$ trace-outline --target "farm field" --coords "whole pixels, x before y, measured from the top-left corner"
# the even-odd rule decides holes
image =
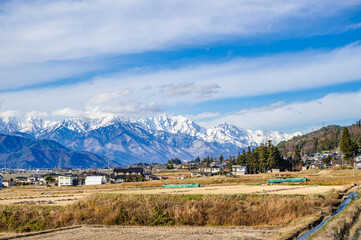
[[[20,238],[16,239],[33,240],[61,240],[65,239],[72,240],[88,239],[100,237],[101,235],[103,240],[124,239],[134,240],[141,239],[165,239],[184,240],[186,235],[189,240],[202,239],[252,239],[256,240],[267,239],[273,239],[278,237],[283,228],[274,227],[274,228],[261,227],[257,228],[253,227],[179,227],[98,227],[84,226],[79,228],[56,232]]]
[[[343,170],[332,170],[322,171],[311,170],[291,174],[295,177],[305,177],[309,179],[308,183],[296,184],[281,184],[269,185],[265,184],[268,178],[272,178],[273,174],[263,174],[243,176],[239,178],[232,178],[221,176],[195,178],[177,179],[179,172],[164,172],[170,178],[166,180],[133,183],[109,184],[94,186],[60,187],[38,188],[34,186],[22,186],[3,189],[0,193],[0,211],[4,217],[0,223],[0,227],[3,233],[0,237],[26,232],[33,232],[56,228],[81,225],[81,228],[26,237],[23,239],[75,239],[72,234],[83,234],[90,237],[101,235],[104,239],[110,239],[119,234],[130,239],[135,239],[146,236],[156,239],[162,239],[162,234],[167,233],[168,238],[179,239],[186,234],[191,239],[212,239],[216,238],[229,239],[279,239],[299,231],[312,223],[328,216],[334,211],[341,200],[342,193],[361,182],[361,171]],[[202,187],[167,189],[162,188],[162,184],[177,184],[200,183]],[[94,223],[105,227],[95,227]],[[358,227],[354,232],[361,232]]]

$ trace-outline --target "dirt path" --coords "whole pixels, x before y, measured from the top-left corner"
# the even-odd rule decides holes
[[[36,196],[14,197],[6,197],[0,198],[0,204],[25,204],[30,205],[28,204],[35,205],[67,205],[72,203],[86,196],[85,194],[77,194],[75,195],[48,195]]]
[[[263,228],[241,227],[96,227],[86,226],[80,228],[45,234],[21,238],[16,239],[31,240],[61,240],[65,239],[69,240],[92,239],[98,239],[99,237],[103,240],[125,239],[129,240],[148,239],[168,239],[177,240],[214,239],[227,239],[231,240],[238,239],[252,239],[256,240],[265,239],[275,239],[280,233],[282,229],[280,228]]]

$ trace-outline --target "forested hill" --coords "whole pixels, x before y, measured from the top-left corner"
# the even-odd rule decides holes
[[[295,137],[290,140],[281,142],[277,146],[282,156],[291,156],[294,152],[296,144],[301,152],[301,155],[306,154],[312,154],[318,152],[337,150],[339,148],[342,134],[343,126],[334,125],[330,125],[322,128],[316,131],[303,135]],[[361,147],[361,125],[358,123],[350,126],[347,126],[351,136],[352,141]]]

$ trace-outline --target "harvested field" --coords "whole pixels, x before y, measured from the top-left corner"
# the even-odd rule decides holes
[[[159,187],[155,188],[137,188],[133,189],[125,188],[106,188],[79,192],[75,191],[68,191],[73,194],[61,194],[65,192],[59,192],[49,191],[48,194],[40,194],[36,192],[27,191],[25,196],[20,197],[20,194],[0,194],[0,205],[16,204],[35,205],[58,205],[62,206],[72,204],[81,199],[93,193],[110,193],[133,194],[158,194],[162,195],[171,194],[228,194],[232,195],[237,194],[280,194],[299,195],[320,194],[324,194],[331,191],[336,191],[343,190],[345,186],[325,186],[303,185],[266,185],[262,186],[236,185],[230,185],[226,186],[214,186],[191,188],[165,189]]]
[[[37,205],[67,205],[71,204],[80,199],[86,196],[85,194],[78,194],[74,195],[37,195],[33,196],[17,197],[6,197],[0,198],[0,204],[5,205],[12,204],[16,204]]]
[[[266,239],[274,239],[279,236],[283,229],[278,227],[270,228],[265,227],[261,228],[245,227],[184,227],[186,226],[178,227],[99,227],[85,226],[80,228],[44,234],[20,238],[16,239],[31,240],[61,240],[65,239],[69,240],[92,239],[101,237],[102,240],[127,239],[131,240],[146,239],[166,239],[181,240],[188,239],[186,240],[205,239],[251,239],[257,240]]]
[[[74,187],[58,187],[48,188],[14,187],[9,189],[5,189],[0,192],[0,205],[16,204],[37,205],[58,205],[62,206],[71,204],[92,194],[99,193],[110,193],[133,194],[159,194],[163,195],[168,194],[245,194],[282,194],[297,195],[320,194],[326,194],[326,192],[343,190],[346,187],[341,185],[333,186],[328,186],[306,185],[301,184],[297,185],[254,185],[234,184],[208,185],[203,187],[191,188],[165,189],[161,187],[132,187],[122,184],[114,184],[112,185]]]
[[[304,195],[313,194],[324,194],[330,191],[337,191],[341,190],[345,188],[344,186],[325,186],[303,185],[268,185],[260,186],[238,185],[231,185],[229,186],[221,186],[199,187],[190,188],[160,189],[146,189],[126,190],[121,192],[124,194],[298,194]]]

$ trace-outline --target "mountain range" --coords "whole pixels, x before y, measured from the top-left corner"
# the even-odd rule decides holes
[[[243,149],[249,146],[255,147],[264,142],[270,140],[275,144],[301,134],[300,132],[289,134],[276,131],[250,130],[242,130],[231,124],[222,123],[212,128],[206,128],[182,116],[173,116],[162,115],[152,118],[144,118],[134,122],[125,118],[117,117],[89,118],[73,118],[60,121],[52,121],[39,118],[29,118],[22,122],[14,118],[0,118],[0,133],[17,135],[29,139],[38,140],[47,139],[55,141],[74,151],[85,151],[94,153],[111,161],[113,165],[126,165],[138,162],[164,162],[175,157],[185,160],[191,160],[198,156],[202,157],[209,156],[217,157],[221,154],[227,156],[236,154]]]
[[[93,153],[85,152],[73,151],[54,141],[45,139],[39,140],[31,139],[20,136],[12,135],[6,135],[0,134],[0,166],[7,168],[43,168],[66,167],[71,168],[80,167],[84,168],[91,167],[105,167],[109,164],[105,159]]]

